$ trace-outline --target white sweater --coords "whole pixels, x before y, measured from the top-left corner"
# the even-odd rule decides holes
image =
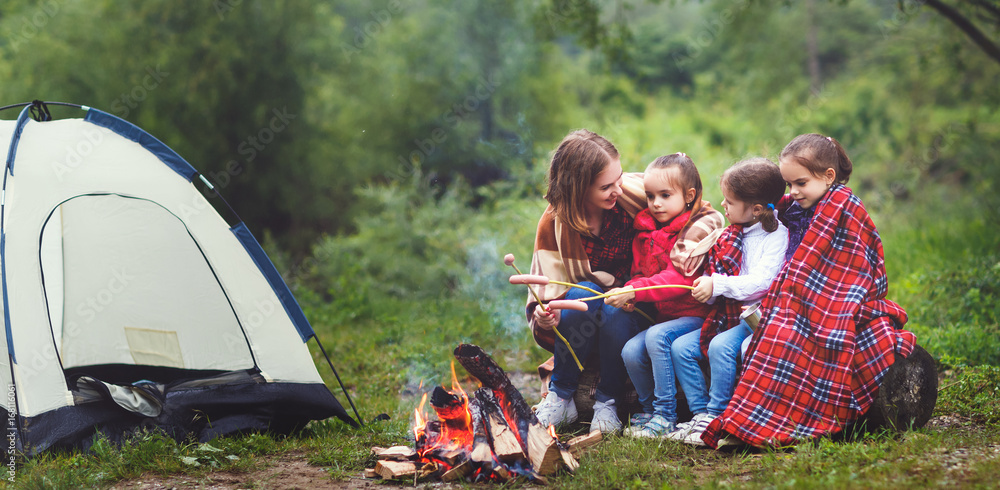
[[[788,229],[779,222],[777,230],[767,233],[759,222],[743,230],[743,251],[739,276],[729,276],[716,273],[712,273],[713,288],[712,299],[708,302],[713,304],[716,297],[722,296],[749,304],[756,302],[764,296],[783,265],[786,249],[788,245]]]

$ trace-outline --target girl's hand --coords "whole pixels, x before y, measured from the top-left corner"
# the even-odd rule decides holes
[[[712,298],[713,288],[713,282],[711,276],[703,276],[696,279],[693,284],[692,296],[699,302],[705,303]]]
[[[547,311],[540,305],[537,305],[533,313],[533,318],[537,326],[545,330],[553,330],[559,323],[561,316],[561,310],[555,309]]]
[[[607,293],[617,293],[621,292],[621,294],[615,294],[604,298],[605,304],[628,311],[633,311],[635,306],[634,304],[635,294],[632,290],[635,289],[631,286],[624,286],[626,287],[612,289]]]

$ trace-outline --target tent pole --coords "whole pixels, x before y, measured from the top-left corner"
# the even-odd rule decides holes
[[[356,416],[359,423],[362,427],[365,425],[357,410],[353,401],[331,361],[317,335],[314,332],[312,336],[320,348],[327,362],[336,378]]]

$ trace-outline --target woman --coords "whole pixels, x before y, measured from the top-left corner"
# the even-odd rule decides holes
[[[601,292],[623,285],[630,273],[634,215],[646,206],[641,174],[623,174],[618,150],[606,139],[588,130],[578,130],[569,134],[556,149],[550,164],[548,192],[545,197],[549,204],[539,221],[530,272],[552,279],[576,284]],[[573,423],[578,415],[573,399],[580,373],[573,354],[583,362],[596,346],[600,359],[600,381],[597,387],[591,431],[615,432],[621,428],[614,401],[621,398],[627,377],[621,354],[625,342],[648,325],[638,323],[637,316],[599,301],[588,301],[589,311],[557,310],[546,311],[529,293],[526,311],[534,338],[539,345],[554,353],[552,374],[546,397],[536,408],[536,415],[543,426]],[[543,301],[562,298],[576,299],[594,295],[591,291],[550,284],[537,290]],[[555,335],[554,328],[571,346]]]

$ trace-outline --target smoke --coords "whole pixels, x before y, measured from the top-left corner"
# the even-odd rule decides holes
[[[468,275],[459,283],[459,293],[477,303],[481,310],[488,315],[492,323],[504,337],[526,334],[527,326],[524,314],[524,305],[526,291],[521,287],[513,287],[508,280],[509,276],[514,273],[512,269],[508,269],[503,262],[504,251],[498,237],[481,234],[467,249],[467,265]],[[526,267],[526,263],[521,266]]]

